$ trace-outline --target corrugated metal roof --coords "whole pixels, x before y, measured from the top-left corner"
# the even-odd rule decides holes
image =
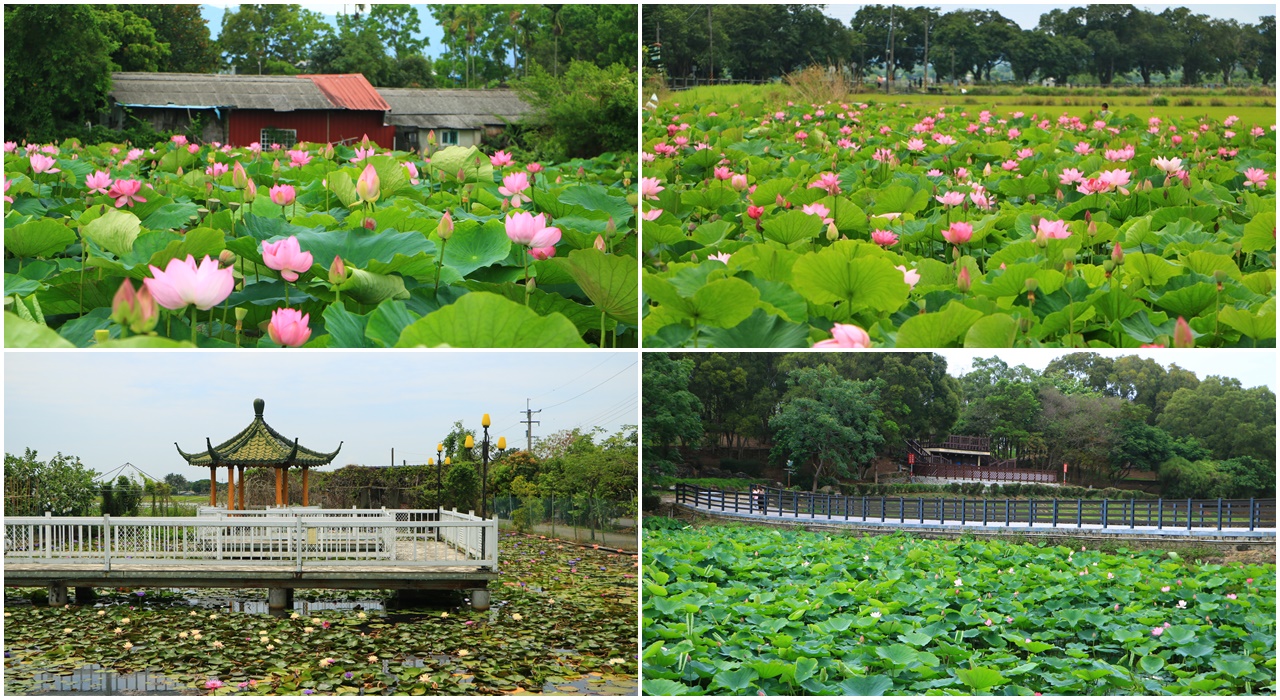
[[[336,108],[312,80],[298,80],[292,76],[229,75],[211,74],[127,72],[118,72],[112,74],[113,84],[109,94],[116,102],[129,106],[164,107],[195,106],[284,111],[316,109],[324,110]]]
[[[423,128],[478,129],[491,125],[500,125],[507,121],[516,121],[532,109],[511,90],[383,88],[379,91],[391,108],[385,119],[390,124]]]
[[[391,108],[362,74],[324,74],[320,75],[300,75],[295,77],[311,80],[335,106],[346,109],[357,110],[387,111]]]

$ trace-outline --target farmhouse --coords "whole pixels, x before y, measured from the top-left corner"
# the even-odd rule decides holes
[[[412,89],[384,88],[379,91],[391,107],[386,119],[395,129],[395,149],[423,151],[427,145],[428,132],[435,131],[437,146],[457,145],[465,147],[479,144],[483,138],[496,136],[504,129],[507,123],[518,120],[531,109],[510,89]]]
[[[145,120],[158,130],[199,129],[202,140],[242,147],[257,141],[265,147],[276,143],[289,147],[301,141],[332,143],[357,141],[365,136],[384,147],[391,147],[395,129],[384,122],[388,104],[361,74],[277,76],[169,73],[120,72],[113,74],[113,86],[109,94],[112,104],[109,125],[117,129],[128,125],[131,117]]]

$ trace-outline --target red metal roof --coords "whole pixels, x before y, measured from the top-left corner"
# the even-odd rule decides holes
[[[300,75],[296,77],[311,80],[335,107],[344,109],[359,110],[389,111],[390,107],[363,75],[358,74]]]

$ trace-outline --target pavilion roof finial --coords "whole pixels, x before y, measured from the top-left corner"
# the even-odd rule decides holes
[[[253,403],[255,414],[257,418],[263,418],[265,404],[264,400],[260,398],[256,398]]]

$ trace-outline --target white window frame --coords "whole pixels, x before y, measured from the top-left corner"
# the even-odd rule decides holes
[[[280,128],[268,127],[261,130],[259,144],[264,149],[269,149],[273,143],[278,143],[284,148],[292,148],[297,142],[297,129],[286,129]],[[271,139],[268,135],[273,135],[277,136],[286,135],[289,139],[286,143],[278,139]]]

